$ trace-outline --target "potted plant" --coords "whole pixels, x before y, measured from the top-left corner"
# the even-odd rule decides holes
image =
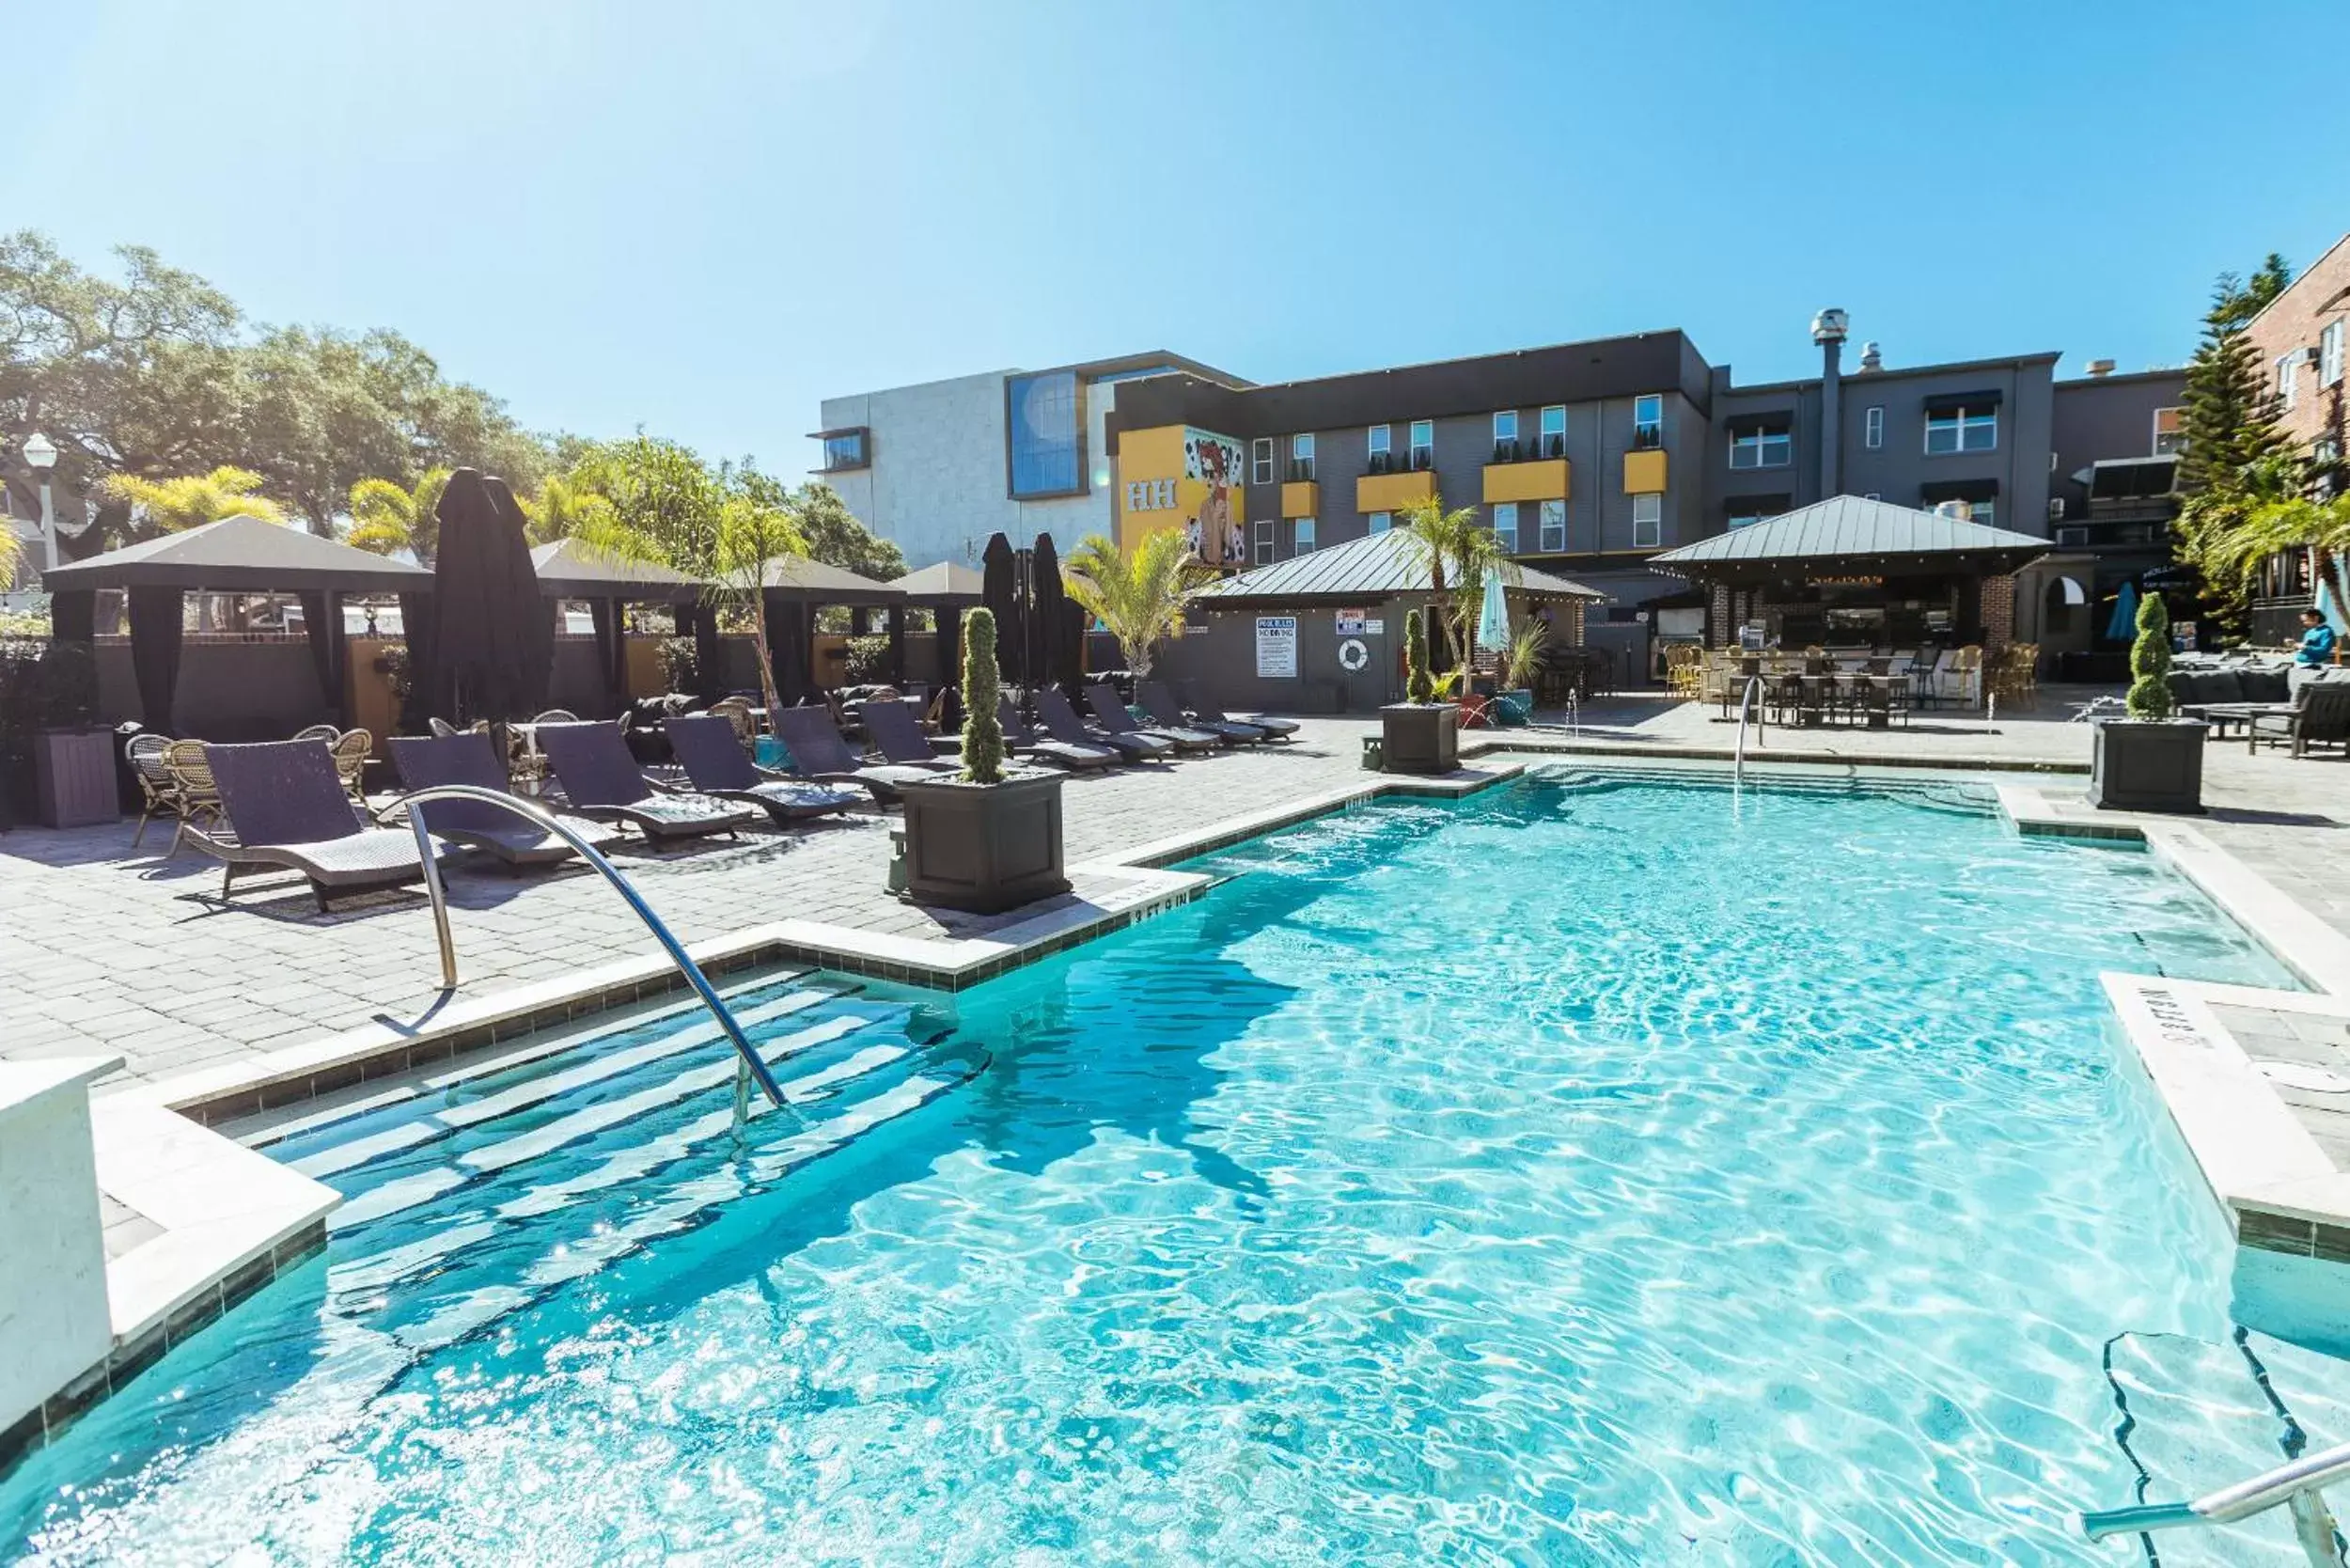
[[[2126,697],[2127,718],[2095,723],[2090,803],[2100,808],[2143,811],[2199,812],[2205,726],[2201,721],[2174,718],[2174,700],[2169,682],[2170,653],[2170,622],[2162,596],[2151,592],[2141,603],[2137,619],[2137,635],[2130,657],[2133,681]]]
[[[960,773],[900,785],[904,815],[904,898],[913,902],[991,915],[1070,890],[1063,866],[1062,775],[1040,770],[1005,770],[994,616],[983,608],[971,611],[964,622],[963,767]]]
[[[1532,689],[1534,678],[1542,666],[1550,627],[1541,619],[1529,619],[1514,633],[1503,662],[1502,687],[1496,703],[1500,722],[1512,725],[1528,725],[1532,721],[1535,695]]]
[[[1434,683],[1430,675],[1425,617],[1420,610],[1412,610],[1405,618],[1406,701],[1381,707],[1383,771],[1430,775],[1449,774],[1458,766],[1457,739],[1460,709],[1452,702],[1438,700]]]

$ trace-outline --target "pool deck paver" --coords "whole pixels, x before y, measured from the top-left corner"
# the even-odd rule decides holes
[[[127,1067],[101,1090],[154,1081],[376,1024],[421,1025],[452,1000],[441,993],[431,924],[420,895],[400,891],[353,901],[321,917],[299,885],[241,891],[233,906],[217,902],[218,865],[190,851],[165,863],[154,842],[133,855],[131,823],[60,832],[28,827],[0,838],[0,1058],[119,1053]],[[654,906],[689,943],[781,920],[805,920],[909,937],[983,933],[989,923],[912,908],[884,890],[890,836],[883,820],[862,811],[853,821],[788,836],[763,833],[659,855],[631,849],[619,860]],[[1072,780],[1064,795],[1068,861],[1115,859],[1173,836],[1360,782],[1360,744],[1369,717],[1306,717],[1296,743]],[[2311,915],[2350,933],[2350,766],[2215,745],[2206,771],[2212,811],[2197,827],[2282,887]],[[449,879],[463,998],[475,998],[652,950],[650,937],[615,897],[584,870],[515,878],[469,868]],[[1995,727],[1974,713],[1925,714],[1905,730],[1770,729],[1751,756],[1767,761],[1797,753],[1859,765],[1899,758],[1994,766],[2086,768],[2091,730],[2064,721],[2063,694],[2048,692],[2038,710],[2002,714]],[[1702,705],[1636,697],[1590,705],[1575,733],[1555,726],[1499,737],[1532,746],[1660,758],[1727,748],[1733,732]],[[2078,783],[2057,773],[2039,785],[2052,800],[2077,799]]]

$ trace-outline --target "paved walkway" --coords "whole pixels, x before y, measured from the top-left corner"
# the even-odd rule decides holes
[[[123,1054],[129,1068],[116,1082],[162,1077],[380,1021],[412,1025],[443,1004],[431,924],[418,894],[386,893],[318,917],[304,887],[241,889],[232,906],[217,902],[218,866],[191,851],[164,863],[155,836],[134,855],[131,823],[59,833],[29,828],[0,838],[0,1057]],[[948,923],[885,892],[889,834],[882,820],[862,812],[854,823],[658,855],[634,849],[621,859],[655,907],[689,941],[791,917],[918,936],[969,933],[977,922]],[[1073,781],[1066,792],[1067,856],[1073,863],[1107,855],[1355,780],[1368,719],[1306,719],[1297,744]],[[2206,765],[2210,835],[2270,877],[2317,917],[2350,930],[2350,764],[2214,745]],[[472,996],[650,951],[650,939],[617,900],[584,870],[523,877],[463,869],[450,878],[464,996]],[[1895,756],[1999,765],[2088,760],[2090,729],[2063,722],[2065,693],[2048,690],[2038,712],[2005,714],[1991,733],[1979,714],[1923,715],[1905,730],[1769,730],[1762,755],[1804,751],[1857,762]],[[1726,748],[1733,732],[1699,705],[1631,698],[1589,709],[1579,737],[1546,728],[1543,742],[1640,754]],[[2055,799],[2078,787],[2059,776],[2043,787]]]

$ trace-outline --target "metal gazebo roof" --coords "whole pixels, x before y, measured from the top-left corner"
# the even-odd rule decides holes
[[[808,557],[781,556],[767,560],[762,583],[766,592],[797,598],[808,604],[840,605],[902,604],[909,597],[902,589]]]
[[[564,539],[536,547],[529,554],[543,596],[560,599],[618,599],[637,602],[685,604],[698,600],[704,585],[666,566],[603,556],[573,539]]]
[[[1285,602],[1309,599],[1372,602],[1396,595],[1433,592],[1432,576],[1418,557],[1411,536],[1399,530],[1391,530],[1246,572],[1200,588],[1194,597],[1211,601]],[[1534,597],[1600,600],[1606,596],[1585,586],[1523,566],[1510,589]]]
[[[43,588],[52,593],[105,588],[155,588],[262,592],[324,589],[348,594],[385,594],[431,588],[432,573],[294,527],[241,514],[60,566],[43,573]]]
[[[1998,573],[2014,570],[2051,549],[2047,540],[1857,496],[1841,495],[1652,557],[1648,565],[1670,568],[1696,577],[1759,576],[1778,571],[1866,563]]]
[[[908,572],[889,582],[886,586],[903,592],[912,602],[932,604],[979,604],[983,597],[983,574],[975,569],[956,563],[942,561]]]

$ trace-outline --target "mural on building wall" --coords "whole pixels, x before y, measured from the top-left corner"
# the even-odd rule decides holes
[[[1206,565],[1237,567],[1246,563],[1246,548],[1241,508],[1235,504],[1235,492],[1241,481],[1245,453],[1239,442],[1207,431],[1186,428],[1183,446],[1184,476],[1201,487],[1197,511],[1184,523],[1194,556]]]

